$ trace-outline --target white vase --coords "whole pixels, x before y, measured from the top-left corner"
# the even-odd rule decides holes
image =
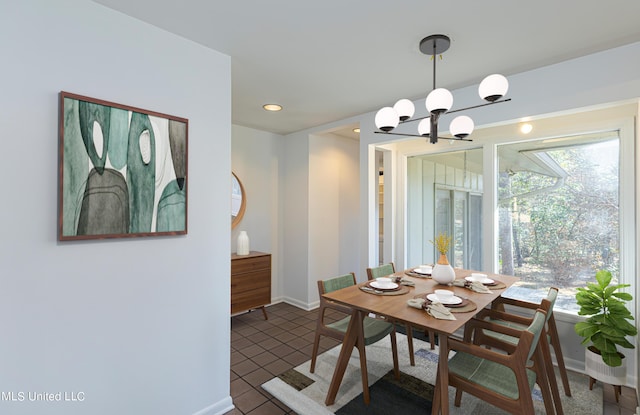
[[[590,350],[590,348],[585,348],[585,373],[592,378],[611,385],[626,385],[626,362],[623,358],[623,366],[613,367],[606,365],[602,359],[601,355]]]
[[[236,254],[239,255],[249,255],[250,250],[249,243],[249,238],[246,232],[247,231],[240,231],[240,232],[237,239],[237,247]]]
[[[441,255],[441,256],[437,263],[433,267],[431,276],[433,280],[434,280],[440,284],[447,285],[451,284],[455,279],[455,272],[453,268],[449,263],[445,255]]]

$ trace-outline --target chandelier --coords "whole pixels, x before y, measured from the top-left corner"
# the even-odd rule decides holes
[[[512,99],[501,99],[506,93],[508,89],[508,81],[503,75],[493,74],[486,77],[479,85],[479,95],[486,103],[460,109],[451,110],[453,103],[453,97],[450,91],[445,88],[436,88],[436,55],[440,55],[449,49],[450,39],[447,35],[435,34],[424,38],[420,41],[419,48],[422,53],[432,56],[433,64],[433,88],[426,98],[425,105],[429,115],[425,117],[412,119],[415,109],[413,102],[407,99],[401,99],[395,103],[393,107],[385,107],[376,112],[375,121],[376,127],[380,130],[374,133],[421,137],[428,137],[430,143],[435,144],[438,139],[438,123],[439,118],[444,114],[450,114],[467,110],[509,101]],[[453,137],[447,140],[472,141],[466,138],[471,134],[474,128],[474,121],[466,115],[459,115],[451,121],[449,130]],[[390,132],[400,124],[419,121],[418,128],[418,134],[407,134]]]

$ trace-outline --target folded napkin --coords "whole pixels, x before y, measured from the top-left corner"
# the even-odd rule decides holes
[[[412,299],[409,299],[407,302],[408,305],[414,308],[421,309],[422,309],[424,304],[427,301],[423,298],[416,298]]]
[[[402,278],[399,283],[404,286],[415,286],[415,282],[412,281],[408,279]]]
[[[362,286],[359,288],[363,291],[376,294],[383,294],[383,291],[377,290],[373,288],[366,286]]]
[[[436,301],[427,306],[427,313],[437,319],[456,320],[456,317],[452,314],[450,310],[441,303]]]
[[[478,281],[474,281],[469,283],[468,288],[475,292],[482,293],[491,293],[491,290],[485,286],[485,285]]]
[[[455,286],[467,288],[475,292],[482,293],[491,293],[491,290],[485,286],[485,285],[478,281],[473,281],[471,282],[464,279],[458,279],[453,282],[454,287]]]

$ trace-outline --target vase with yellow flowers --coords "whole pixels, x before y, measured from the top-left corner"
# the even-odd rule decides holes
[[[432,271],[432,279],[441,284],[447,285],[452,283],[455,279],[455,272],[452,266],[450,265],[446,256],[449,250],[453,238],[445,233],[439,233],[434,240],[429,242],[433,243],[439,253],[439,258]]]

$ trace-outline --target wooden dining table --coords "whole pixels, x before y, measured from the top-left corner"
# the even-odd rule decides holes
[[[348,306],[352,309],[351,317],[325,401],[325,405],[333,405],[354,347],[358,344],[364,344],[363,318],[370,313],[386,317],[398,323],[411,325],[416,328],[424,328],[438,334],[440,349],[446,349],[448,338],[461,328],[481,310],[490,304],[519,279],[518,277],[482,272],[497,283],[489,293],[478,293],[466,287],[441,285],[427,276],[418,276],[412,269],[393,273],[392,278],[401,277],[414,283],[403,295],[387,295],[361,289],[367,282],[324,294],[325,299]],[[433,293],[435,289],[450,289],[457,296],[470,301],[466,304],[476,305],[474,310],[463,312],[454,312],[455,320],[436,319],[423,310],[408,306],[407,300]],[[438,371],[441,388],[434,393],[441,393],[441,414],[448,415],[448,356],[439,354]],[[366,357],[361,364],[363,372],[363,398],[368,405],[369,399],[368,379],[366,372]],[[455,268],[456,280],[463,279],[476,271]]]

